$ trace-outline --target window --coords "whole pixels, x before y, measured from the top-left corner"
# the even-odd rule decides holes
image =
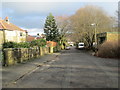
[[[22,36],[22,33],[20,33],[20,36]]]
[[[79,46],[84,46],[84,44],[79,44]]]
[[[100,37],[100,44],[104,43],[104,42],[106,39],[106,37]]]

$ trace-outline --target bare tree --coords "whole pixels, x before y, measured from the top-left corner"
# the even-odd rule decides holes
[[[69,17],[69,16],[57,16],[56,19],[59,30],[60,36],[60,43],[62,47],[63,45],[66,41],[68,34],[72,33],[71,32],[70,22]]]
[[[86,42],[85,43],[88,47],[92,47],[93,42],[95,41],[94,36],[95,38],[95,31],[94,31],[96,27],[96,33],[99,33],[108,31],[112,31],[111,26],[112,28],[113,22],[110,16],[108,16],[100,7],[88,5],[84,7],[79,9],[74,15],[70,17],[70,19],[72,23],[71,25],[72,25],[75,36],[74,34],[74,39],[76,36],[77,41],[81,42],[80,41]],[[95,26],[91,26],[91,24],[92,24],[95,23]]]
[[[59,30],[60,34],[64,36],[67,35],[65,34],[71,32],[70,29],[71,31],[70,23],[69,16],[57,16],[56,19]]]

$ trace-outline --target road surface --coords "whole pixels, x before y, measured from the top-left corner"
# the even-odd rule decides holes
[[[5,87],[10,88],[118,88],[118,60],[110,59],[106,59],[95,57],[89,54],[82,50],[78,50],[74,48],[71,48],[71,50],[63,50],[60,55],[59,55],[49,62],[42,66],[39,66],[30,72],[25,75],[22,76],[24,77],[19,78],[12,83],[9,84]]]

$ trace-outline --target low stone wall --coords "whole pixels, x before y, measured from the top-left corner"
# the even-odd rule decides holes
[[[37,47],[33,48],[7,48],[3,50],[4,59],[3,62],[3,66],[7,66],[14,65],[18,63],[23,63],[21,62],[27,61],[31,59],[38,58],[44,55],[49,53],[53,53],[53,47]]]

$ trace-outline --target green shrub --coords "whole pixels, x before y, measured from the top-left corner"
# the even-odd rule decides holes
[[[17,44],[19,45],[15,48],[30,48],[30,43],[26,42],[22,42]]]
[[[13,48],[17,46],[17,43],[13,42],[6,42],[3,44],[3,48]]]
[[[6,42],[3,44],[3,48],[28,48],[36,46],[40,47],[44,47],[46,44],[46,40],[42,39],[37,39],[39,40],[33,40],[33,41],[29,43],[30,42],[22,42],[18,43],[14,42]]]
[[[16,43],[14,42],[6,42],[3,44],[3,48],[29,48],[30,46],[31,45],[27,42]]]
[[[39,40],[33,40],[30,44],[30,46],[33,46],[31,47],[35,46],[44,47],[46,44],[46,40],[44,39],[37,39]]]

